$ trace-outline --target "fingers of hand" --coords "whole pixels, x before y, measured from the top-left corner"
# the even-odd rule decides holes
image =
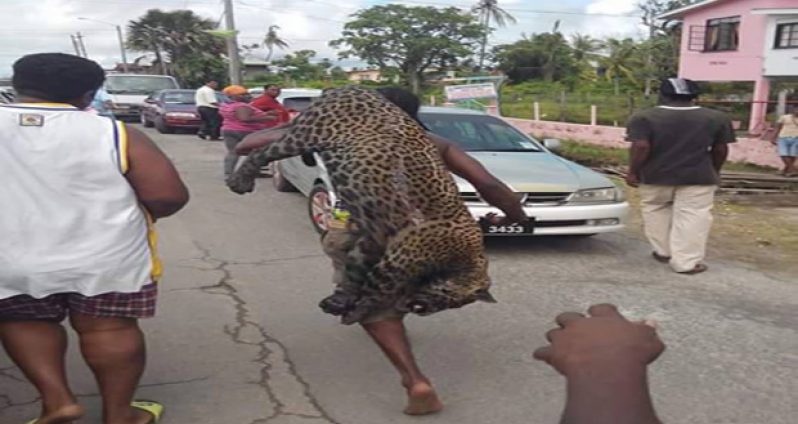
[[[650,327],[654,329],[657,329],[658,325],[658,323],[656,320],[652,320],[648,319],[640,322],[642,324]]]
[[[615,317],[625,319],[620,313],[615,305],[609,304],[598,304],[591,306],[588,310],[588,315],[595,317]]]
[[[533,356],[535,359],[547,362],[547,363],[551,361],[552,353],[552,348],[549,346],[539,348],[534,351]]]
[[[583,314],[575,312],[566,312],[559,315],[554,319],[559,326],[564,328],[574,321],[585,318]]]
[[[557,329],[552,329],[546,332],[545,337],[549,342],[553,342],[554,337],[563,332],[563,330],[559,328],[555,328]]]

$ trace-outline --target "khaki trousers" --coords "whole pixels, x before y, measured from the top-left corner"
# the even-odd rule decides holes
[[[711,185],[676,186],[639,185],[645,234],[657,255],[671,257],[670,266],[677,272],[685,272],[691,270],[704,259],[707,241],[713,218],[711,212],[714,201],[714,196],[717,186]]]

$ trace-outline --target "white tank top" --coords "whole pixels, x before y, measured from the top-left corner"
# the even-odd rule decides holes
[[[149,220],[124,175],[127,169],[127,139],[124,125],[109,118],[81,111],[69,105],[31,103],[0,106],[0,173],[3,177],[0,187],[0,299],[22,294],[40,298],[57,293],[74,292],[89,296],[112,292],[136,292],[160,274],[160,264],[154,254],[154,233],[150,232]]]

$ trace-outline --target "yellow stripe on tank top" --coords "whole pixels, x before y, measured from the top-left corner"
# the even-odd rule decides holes
[[[128,158],[128,136],[125,124],[120,121],[115,121],[118,130],[119,144],[119,150],[120,164],[121,170],[123,174],[127,172],[129,167]]]
[[[163,268],[162,263],[158,254],[158,249],[157,245],[158,241],[158,235],[152,218],[148,211],[142,206],[142,210],[145,215],[147,222],[148,238],[148,242],[151,254],[152,269],[151,274],[153,282],[158,282],[163,272]]]

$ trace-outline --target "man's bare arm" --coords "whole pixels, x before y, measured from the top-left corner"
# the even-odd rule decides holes
[[[722,167],[726,161],[729,152],[728,145],[724,143],[717,143],[712,146],[711,154],[712,158],[713,166],[719,175]]]
[[[257,149],[264,147],[270,143],[279,139],[287,133],[290,129],[290,125],[282,125],[282,126],[260,131],[247,135],[241,142],[236,145],[235,150],[238,155],[246,155]]]
[[[189,200],[189,193],[173,164],[159,148],[143,132],[127,126],[128,140],[128,170],[125,176],[132,187],[139,201],[155,219],[172,215],[182,208]]]
[[[560,424],[660,424],[653,407],[647,380],[647,366],[658,358],[665,348],[654,327],[644,323],[628,321],[613,305],[605,304],[591,306],[587,316],[574,312],[562,313],[555,318],[559,327],[545,334],[550,344],[534,351],[535,358],[546,362],[567,378],[567,400]]]
[[[633,187],[637,187],[639,184],[639,177],[640,170],[649,157],[651,152],[651,146],[649,141],[645,140],[633,140],[630,150],[629,161],[629,167],[626,179],[627,184]]]
[[[472,184],[482,198],[488,203],[502,210],[506,217],[506,221],[513,222],[524,222],[527,218],[516,193],[490,173],[481,164],[455,145],[443,138],[433,134],[428,134],[438,148],[444,163],[450,171]]]

